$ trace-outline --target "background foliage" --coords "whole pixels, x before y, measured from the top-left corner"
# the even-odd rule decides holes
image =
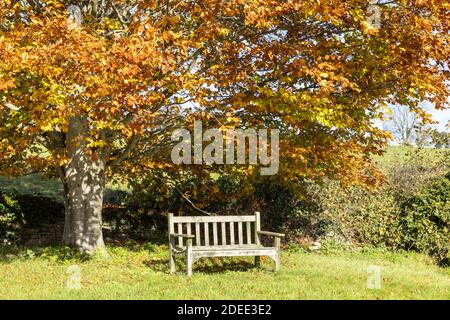
[[[0,245],[9,245],[14,243],[20,240],[20,236],[22,227],[24,222],[23,218],[23,214],[17,200],[5,194],[0,194]]]
[[[186,170],[175,173],[165,170],[147,170],[145,175],[130,180],[130,184],[109,190],[105,195],[104,220],[108,238],[119,239],[152,240],[165,238],[167,211],[182,215],[227,214],[250,214],[256,210],[261,211],[263,228],[286,232],[286,243],[294,243],[308,247],[313,242],[339,244],[348,247],[373,246],[396,250],[411,250],[429,254],[442,264],[449,264],[450,192],[449,150],[391,147],[384,156],[376,159],[378,166],[385,172],[387,183],[377,191],[370,190],[357,186],[342,187],[339,182],[325,179],[320,184],[306,179],[295,186],[275,177],[246,176],[244,170],[222,172],[210,170]],[[19,183],[13,193],[0,195],[0,237],[4,244],[19,243],[23,227],[55,222],[64,220],[63,205],[59,198],[23,192]],[[45,186],[51,185],[43,181]]]

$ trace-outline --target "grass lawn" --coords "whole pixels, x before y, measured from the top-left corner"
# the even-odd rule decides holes
[[[373,158],[377,166],[384,171],[390,168],[392,168],[400,164],[404,164],[409,162],[412,158],[417,157],[417,153],[419,153],[426,163],[427,163],[431,166],[443,161],[444,161],[446,156],[448,157],[449,149],[435,149],[429,148],[419,149],[415,147],[407,146],[389,146],[385,149],[385,153],[381,156],[374,156]]]
[[[202,260],[195,264],[193,278],[188,278],[181,272],[175,275],[168,274],[168,264],[167,247],[163,245],[141,245],[136,244],[123,247],[109,245],[110,259],[97,259],[85,260],[66,248],[50,247],[35,249],[24,249],[13,252],[0,252],[0,299],[450,299],[450,269],[438,268],[428,257],[415,254],[405,254],[368,250],[359,252],[333,251],[326,253],[310,253],[299,250],[284,250],[281,270],[278,274],[271,271],[271,262],[264,259],[261,269],[254,269],[251,258]],[[368,267],[373,265],[381,267],[381,289],[367,289]],[[81,272],[81,289],[68,289],[66,284],[67,278],[74,272],[72,266],[76,264]],[[185,271],[181,261],[177,269]]]

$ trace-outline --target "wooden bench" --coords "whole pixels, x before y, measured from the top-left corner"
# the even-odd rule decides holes
[[[275,263],[275,271],[278,271],[280,267],[280,241],[284,234],[260,230],[260,213],[256,211],[255,215],[237,216],[176,216],[169,214],[168,218],[170,262],[170,273],[175,272],[175,255],[185,255],[187,266],[187,275],[192,276],[192,266],[194,262],[201,258],[208,257],[254,256],[255,256],[255,263],[258,267],[260,263],[260,256],[269,256]],[[270,247],[261,246],[260,235],[270,236],[274,238],[274,244]]]

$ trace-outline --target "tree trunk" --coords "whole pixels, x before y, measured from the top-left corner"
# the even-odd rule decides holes
[[[89,130],[88,121],[85,117],[79,116],[70,118],[68,132],[66,136],[66,145],[69,161],[65,169],[64,178],[65,202],[65,222],[63,238],[64,245],[65,244],[78,249],[83,252],[91,255],[98,251],[103,255],[107,255],[102,232],[102,215],[103,196],[105,181],[105,163],[101,156],[91,153],[87,145],[86,138]]]

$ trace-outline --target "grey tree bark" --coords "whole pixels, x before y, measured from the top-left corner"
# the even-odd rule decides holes
[[[103,195],[105,183],[105,162],[100,155],[90,153],[86,139],[89,130],[87,117],[77,116],[70,118],[68,132],[66,135],[66,145],[69,161],[65,168],[64,177],[65,201],[65,224],[63,238],[63,243],[90,255],[99,251],[102,255],[108,256],[104,243],[102,229],[102,215]]]

